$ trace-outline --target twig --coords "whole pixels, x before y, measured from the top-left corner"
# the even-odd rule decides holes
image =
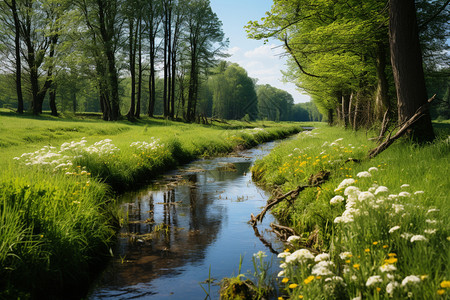
[[[379,146],[371,150],[370,150],[368,154],[369,158],[373,158],[388,148],[391,144],[405,133],[415,122],[421,118],[428,108],[429,103],[430,103],[436,98],[436,94],[427,101],[427,103],[418,108],[415,114],[401,125],[400,129],[396,132],[394,136],[391,137],[391,132],[389,135]]]

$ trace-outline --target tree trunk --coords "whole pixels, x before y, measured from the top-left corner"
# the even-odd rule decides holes
[[[390,41],[391,61],[397,93],[398,111],[398,115],[399,123],[403,123],[415,114],[418,108],[427,103],[427,95],[423,70],[421,49],[420,47],[414,0],[390,0]],[[432,126],[429,111],[427,111],[411,128],[408,134],[414,141],[421,143],[432,141],[435,137]]]
[[[129,20],[129,67],[131,78],[131,94],[130,107],[126,117],[129,119],[134,119],[135,111],[135,105],[136,93],[135,86],[136,88],[135,55],[135,50],[134,33],[135,35],[134,28],[134,17],[130,17]]]
[[[55,84],[51,90],[50,88],[49,95],[49,104],[51,111],[51,115],[54,116],[58,116],[57,108],[56,103],[56,86]]]
[[[139,32],[138,51],[138,84],[137,97],[136,102],[137,100],[136,107],[135,116],[136,118],[140,118],[141,107],[142,87],[142,74],[143,70],[142,65],[142,28],[141,19],[138,24],[139,28]]]
[[[17,12],[16,1],[12,0],[11,5],[9,5],[5,0],[5,2],[10,8],[12,12],[14,21],[15,35],[15,65],[16,73],[15,71],[16,81],[16,90],[18,103],[17,112],[23,114],[24,110],[24,106],[22,90],[21,66],[20,42],[20,25],[18,16]]]
[[[377,80],[376,103],[375,107],[377,120],[381,120],[385,114],[385,111],[389,110],[390,106],[390,102],[388,92],[389,87],[387,77],[385,72],[386,66],[386,48],[383,42],[378,42],[376,52],[376,68]]]

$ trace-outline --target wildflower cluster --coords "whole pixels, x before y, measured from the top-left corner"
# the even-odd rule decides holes
[[[404,184],[396,189],[391,189],[374,181],[383,171],[376,167],[371,167],[367,171],[359,172],[356,179],[346,178],[335,189],[335,195],[330,198],[329,204],[335,211],[341,209],[342,213],[334,217],[333,252],[315,255],[307,249],[302,249],[292,252],[288,251],[278,255],[281,260],[279,276],[285,285],[285,291],[291,299],[343,298],[348,299],[404,299],[408,298],[423,299],[438,299],[448,294],[449,281],[443,280],[445,273],[438,267],[434,268],[434,261],[440,257],[438,245],[443,245],[448,249],[448,235],[442,225],[443,221],[439,219],[440,210],[432,207],[426,207],[415,204],[426,197],[425,191],[414,191],[409,184]],[[292,247],[300,237],[292,236],[287,240]]]
[[[320,152],[315,149],[308,148],[308,147],[300,149],[298,148],[294,148],[291,153],[284,156],[283,162],[279,165],[278,170],[279,175],[290,181],[298,182],[305,181],[310,174],[314,174],[321,170],[336,168],[342,165],[345,161],[354,159],[351,157],[360,157],[365,151],[367,146],[364,145],[356,147],[351,144],[345,145],[342,138],[329,142],[324,142],[321,148],[316,148],[321,150]],[[346,170],[351,171],[351,168],[347,167]],[[351,175],[346,176],[351,177]]]
[[[93,144],[94,145],[86,146],[87,142],[85,138],[83,138],[79,141],[73,141],[64,143],[58,148],[50,146],[45,146],[39,150],[29,153],[24,153],[19,157],[15,157],[14,160],[21,161],[24,165],[31,166],[35,165],[42,166],[50,166],[55,172],[60,170],[67,171],[73,169],[74,161],[86,155],[95,155],[101,157],[111,155],[121,150],[114,145],[110,139],[102,140]]]

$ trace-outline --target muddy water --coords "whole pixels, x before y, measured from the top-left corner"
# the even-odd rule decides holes
[[[260,237],[256,236],[254,230],[248,223],[251,213],[258,214],[270,196],[252,182],[249,170],[254,160],[268,154],[276,143],[269,143],[244,152],[238,156],[196,161],[175,172],[169,174],[146,190],[123,196],[121,200],[124,211],[130,222],[120,233],[118,245],[114,252],[115,257],[109,268],[105,271],[91,294],[89,299],[205,299],[206,294],[199,284],[209,278],[213,279],[210,290],[211,299],[218,299],[218,283],[221,278],[237,275],[240,256],[244,256],[241,274],[253,269],[251,258],[255,252],[264,251],[267,255],[266,259],[276,261],[275,253],[282,250],[283,246],[268,229],[267,224],[274,220],[269,213],[266,217],[263,224],[258,226]],[[273,272],[279,271],[275,262]],[[203,287],[208,291],[208,285],[204,283]]]

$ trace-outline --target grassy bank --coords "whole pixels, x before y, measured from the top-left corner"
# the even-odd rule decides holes
[[[365,158],[369,149],[375,145],[367,140],[370,135],[364,132],[356,133],[339,128],[325,127],[299,134],[299,138],[280,145],[268,156],[257,162],[252,171],[254,178],[270,188],[285,192],[308,182],[309,176],[323,170],[330,172],[330,178],[319,187],[307,188],[293,202],[285,201],[272,210],[280,222],[295,229],[298,235],[290,238],[288,251],[279,255],[281,266],[279,281],[284,289],[280,299],[446,299],[450,296],[450,270],[449,266],[450,240],[450,227],[448,221],[450,216],[448,167],[450,163],[450,133],[448,124],[437,124],[440,136],[433,144],[421,147],[402,141],[393,145],[374,159],[369,160]]]
[[[172,122],[164,120],[146,119],[133,123],[127,121],[110,123],[89,119],[84,120],[63,118],[19,116],[2,113],[0,117],[0,225],[0,298],[34,297],[57,298],[79,298],[86,292],[83,288],[91,281],[92,275],[109,254],[111,244],[119,221],[116,217],[112,197],[115,193],[134,188],[144,184],[165,170],[199,157],[222,154],[270,140],[284,137],[300,130],[299,124],[251,123],[237,122],[208,126]]]

